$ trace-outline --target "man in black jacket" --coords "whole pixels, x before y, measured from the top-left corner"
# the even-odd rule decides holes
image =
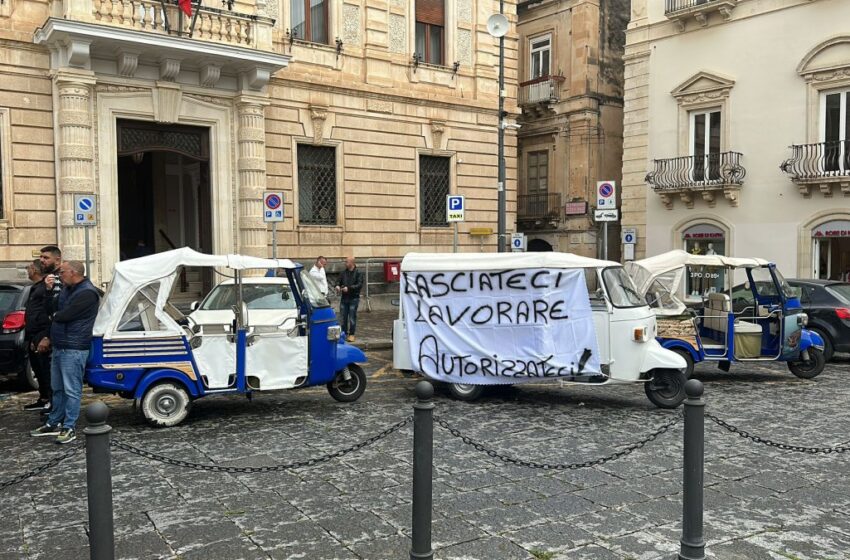
[[[357,319],[357,311],[359,304],[359,297],[363,282],[361,273],[356,267],[355,261],[354,257],[346,257],[346,268],[339,276],[335,290],[340,296],[340,322],[342,330],[346,333],[348,342],[355,342],[355,335]]]
[[[43,265],[40,259],[35,259],[27,267],[28,278],[33,282],[25,308],[26,323],[25,336],[29,362],[39,384],[39,397],[34,403],[24,406],[24,410],[35,410],[45,412],[49,411],[52,393],[50,382],[50,350],[41,344],[44,339],[49,338],[50,322],[48,315],[48,300],[50,296],[44,281]]]
[[[65,444],[76,440],[75,425],[79,415],[85,366],[88,358],[94,324],[97,314],[100,297],[99,291],[85,276],[85,267],[80,261],[63,261],[58,270],[63,287],[59,296],[57,311],[52,317],[51,340],[53,351],[51,370],[51,384],[53,391],[52,410],[45,424],[31,432],[32,436],[56,435],[56,443]]]

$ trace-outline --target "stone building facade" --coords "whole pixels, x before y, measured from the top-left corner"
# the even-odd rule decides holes
[[[521,112],[518,140],[518,169],[517,226],[526,235],[530,249],[565,251],[590,256],[603,256],[601,226],[592,222],[597,181],[619,181],[622,163],[623,91],[623,53],[629,10],[629,0],[577,0],[561,1],[521,1],[518,8],[519,60],[520,68],[518,102]],[[618,223],[613,223],[609,230],[609,258],[619,258]]]
[[[673,249],[767,258],[777,263],[787,276],[838,278],[850,269],[850,109],[850,35],[847,28],[850,4],[843,0],[634,0],[627,36],[623,181],[623,224],[638,228],[637,258]]]
[[[466,195],[466,222],[460,225],[460,251],[496,250],[497,209],[498,40],[486,33],[486,19],[500,8],[497,0],[261,0],[199,3],[191,17],[181,13],[175,0],[6,0],[0,4],[0,165],[3,205],[0,220],[0,270],[13,276],[41,245],[58,243],[69,258],[84,258],[85,230],[75,224],[75,195],[96,195],[96,226],[90,229],[91,275],[100,282],[110,280],[112,267],[120,258],[187,245],[206,252],[271,256],[271,227],[263,221],[262,192],[269,190],[284,192],[285,221],[277,227],[277,255],[309,261],[317,256],[399,257],[410,251],[451,251],[453,234],[445,219],[445,195]],[[513,24],[506,41],[507,112],[516,115],[516,36]],[[506,153],[509,228],[514,225],[516,134],[507,130]],[[506,1],[506,15],[515,23],[515,1]]]

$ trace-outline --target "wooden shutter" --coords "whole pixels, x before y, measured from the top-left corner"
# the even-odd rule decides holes
[[[415,0],[416,16],[416,21],[433,25],[444,26],[445,0]]]

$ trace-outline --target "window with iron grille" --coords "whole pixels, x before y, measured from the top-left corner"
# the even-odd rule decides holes
[[[427,227],[444,227],[449,226],[446,217],[446,199],[450,191],[450,158],[433,156],[420,155],[419,166],[420,196],[420,217],[421,225]]]
[[[299,215],[299,223],[309,225],[337,225],[336,161],[335,147],[318,146],[303,144],[297,144],[297,152]]]

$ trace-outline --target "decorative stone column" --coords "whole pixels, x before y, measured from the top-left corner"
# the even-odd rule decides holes
[[[94,171],[94,149],[92,103],[92,93],[95,80],[92,73],[87,71],[65,70],[56,73],[54,78],[58,100],[58,126],[56,135],[58,147],[58,187],[57,212],[59,224],[59,244],[65,259],[84,260],[84,227],[74,226],[74,195],[79,194],[96,194]],[[93,227],[90,236],[91,258],[97,265],[99,261],[97,247],[98,227]],[[91,277],[100,278],[96,265],[94,270],[86,272]]]
[[[267,227],[262,215],[263,207],[262,198],[266,185],[265,123],[264,110],[269,103],[267,98],[243,95],[236,99],[238,118],[238,164],[239,186],[238,198],[239,250],[241,254],[263,257],[270,257],[271,253],[268,247]]]

